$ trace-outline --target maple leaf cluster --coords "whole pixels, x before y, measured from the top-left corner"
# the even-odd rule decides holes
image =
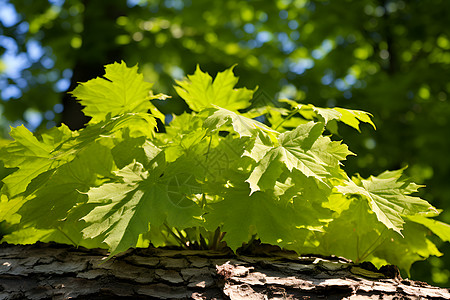
[[[72,132],[64,124],[37,135],[20,126],[12,129],[11,136],[14,140],[0,149],[1,161],[12,171],[3,180],[0,205],[0,220],[8,224],[9,232],[2,240],[11,243],[28,243],[53,241],[91,248],[108,248],[112,256],[133,247],[162,246],[174,243],[174,232],[215,232],[220,229],[228,246],[235,250],[253,238],[301,253],[344,256],[355,261],[370,261],[379,266],[390,262],[408,271],[413,262],[441,253],[429,239],[430,231],[446,242],[450,240],[450,226],[432,219],[440,213],[426,201],[411,195],[420,187],[404,178],[402,170],[390,171],[364,179],[357,175],[350,178],[343,168],[343,161],[352,153],[336,134],[338,121],[359,130],[361,122],[375,126],[369,113],[340,108],[320,108],[286,99],[275,105],[254,106],[255,89],[235,88],[238,78],[233,75],[233,67],[217,74],[214,79],[198,67],[194,74],[177,83],[175,90],[188,105],[192,112],[173,116],[162,132],[157,132],[157,118],[164,124],[166,117],[151,103],[152,99],[169,99],[166,95],[155,95],[136,67],[128,68],[124,62],[106,65],[104,78],[97,78],[80,84],[72,93],[84,107],[84,113],[92,118],[84,129]],[[265,123],[258,121],[263,115]]]

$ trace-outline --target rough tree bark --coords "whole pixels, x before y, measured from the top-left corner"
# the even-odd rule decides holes
[[[357,265],[338,257],[298,257],[292,253],[273,250],[254,251],[254,256],[243,255],[236,256],[229,252],[159,249],[152,248],[132,250],[106,261],[106,251],[97,249],[74,248],[69,246],[52,244],[40,244],[25,246],[4,245],[0,245],[0,299],[210,299],[450,299],[450,290],[430,286],[425,283],[412,281],[400,277],[396,268],[391,266],[377,270],[370,264]]]

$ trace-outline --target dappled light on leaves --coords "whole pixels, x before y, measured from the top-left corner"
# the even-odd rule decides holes
[[[5,175],[0,204],[0,220],[11,230],[2,239],[12,244],[54,241],[78,246],[107,248],[112,256],[136,247],[172,245],[178,241],[180,246],[189,247],[189,243],[200,244],[204,237],[200,235],[190,236],[190,232],[201,232],[206,236],[212,236],[211,245],[228,245],[233,251],[255,239],[302,253],[344,256],[356,261],[370,261],[378,265],[394,263],[407,272],[415,261],[441,254],[427,233],[431,232],[444,241],[450,240],[450,226],[434,219],[440,212],[429,203],[413,194],[421,187],[404,178],[403,170],[389,171],[365,179],[360,176],[349,177],[342,167],[348,156],[353,154],[336,134],[339,121],[359,131],[361,123],[367,123],[375,127],[370,114],[362,111],[338,108],[321,108],[288,100],[276,104],[281,107],[260,105],[254,109],[249,108],[254,91],[243,88],[236,89],[237,80],[231,67],[213,78],[199,69],[185,80],[177,82],[177,91],[191,108],[192,112],[172,116],[172,120],[159,131],[155,118],[161,119],[161,113],[149,102],[155,98],[168,99],[167,95],[155,95],[135,67],[128,68],[124,62],[107,65],[105,78],[96,78],[79,85],[73,92],[92,118],[84,129],[72,131],[63,125],[37,135],[22,126],[13,129],[11,135],[15,140],[1,146],[1,161],[11,172]],[[273,114],[280,122],[259,122],[265,114]],[[246,113],[239,111],[249,107]]]

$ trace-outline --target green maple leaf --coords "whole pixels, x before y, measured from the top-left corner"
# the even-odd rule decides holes
[[[247,136],[256,136],[260,132],[266,133],[274,136],[279,133],[262,123],[252,119],[242,116],[242,115],[220,107],[215,107],[217,108],[206,109],[211,114],[204,122],[203,127],[210,131],[213,131],[231,124],[234,131],[240,135],[240,137]]]
[[[402,170],[396,171],[387,171],[376,177],[372,176],[369,179],[355,178],[351,181],[347,181],[345,186],[338,186],[337,190],[343,194],[363,196],[368,202],[372,210],[376,215],[379,221],[383,223],[388,228],[392,229],[400,234],[404,223],[404,216],[425,212],[435,211],[437,210],[426,201],[417,197],[408,195],[417,190],[417,185],[406,182],[401,179],[402,174]]]
[[[143,137],[139,137],[135,138],[127,138],[120,142],[111,149],[112,155],[113,153],[114,161],[118,168],[123,168],[131,163],[135,160],[141,163],[145,166],[149,166],[148,165],[154,157],[162,151],[161,149],[155,146],[152,142],[148,140]]]
[[[363,121],[374,126],[369,113],[339,108],[321,108],[285,100],[295,109],[290,111],[282,108],[258,107],[242,114],[238,111],[248,108],[255,90],[235,89],[238,79],[234,76],[232,67],[213,78],[198,67],[194,74],[177,83],[176,90],[194,112],[175,117],[165,132],[156,134],[156,118],[163,120],[164,116],[150,103],[151,99],[166,99],[165,94],[153,95],[150,86],[137,71],[137,66],[129,68],[123,62],[105,66],[105,76],[80,84],[73,93],[84,107],[85,112],[93,118],[84,129],[72,132],[65,126],[52,129],[40,135],[34,135],[22,126],[11,130],[15,141],[4,144],[0,140],[0,176],[4,182],[0,199],[0,221],[6,223],[12,231],[2,240],[14,243],[24,243],[53,241],[83,246],[108,248],[113,255],[133,247],[145,247],[150,243],[161,246],[177,242],[174,235],[168,239],[166,235],[175,228],[190,241],[196,242],[192,234],[222,227],[227,244],[234,249],[254,238],[300,252],[341,255],[358,261],[369,260],[375,264],[394,263],[408,271],[414,261],[441,254],[427,237],[430,231],[445,241],[450,241],[450,225],[431,219],[439,213],[427,202],[411,195],[419,186],[401,179],[402,171],[387,172],[367,180],[355,176],[351,182],[341,166],[346,157],[352,154],[346,145],[322,135],[325,127],[334,133],[337,120],[357,129]],[[251,118],[264,114],[283,134]]]
[[[371,114],[364,111],[346,109],[337,107],[333,109],[342,114],[341,115],[338,119],[340,121],[360,131],[359,126],[360,122],[370,123],[369,124],[375,129],[376,129],[376,125],[372,122],[371,118]]]
[[[106,145],[110,145],[112,140],[123,138],[120,135],[125,132],[130,136],[153,136],[156,125],[156,120],[148,114],[126,114],[103,121],[76,132],[72,132],[64,125],[52,129],[43,134],[39,139],[35,136],[23,126],[13,128],[10,134],[15,140],[0,150],[0,155],[6,167],[18,169],[3,179],[4,185],[1,191],[11,198],[25,191],[32,180],[33,179],[50,170],[53,170],[66,163],[72,160],[78,152],[84,148],[89,146],[92,142],[97,141]]]
[[[384,242],[379,245],[373,252],[373,257],[381,259],[383,261],[379,262],[375,259],[371,259],[378,268],[383,264],[393,264],[406,271],[409,277],[410,276],[409,271],[414,262],[427,259],[430,255],[438,256],[442,256],[442,254],[437,248],[435,244],[428,239],[429,233],[428,229],[424,226],[420,224],[406,220],[403,231],[404,237],[402,237],[392,231],[385,233]]]
[[[104,78],[96,78],[80,84],[76,87],[72,93],[80,102],[84,106],[83,111],[86,115],[92,117],[91,122],[95,123],[105,119],[108,114],[115,116],[126,113],[145,113],[149,110],[158,111],[149,100],[155,98],[151,92],[152,84],[144,81],[143,75],[137,72],[138,66],[128,68],[124,62],[106,65]],[[157,117],[162,117],[157,112]]]
[[[222,226],[222,231],[226,232],[225,240],[228,246],[234,250],[238,248],[244,243],[249,241],[253,235],[257,235],[262,242],[283,245],[297,241],[302,244],[305,234],[301,229],[296,229],[295,225],[301,220],[294,220],[291,207],[279,204],[269,194],[262,192],[257,192],[249,196],[247,188],[240,189],[236,188],[225,194],[222,201],[208,205],[210,211],[205,216],[207,229],[214,230],[219,226]]]
[[[398,235],[395,231],[389,230],[381,223],[364,198],[355,198],[349,199],[342,195],[334,194],[335,198],[341,197],[342,201],[334,199],[335,205],[339,204],[338,210],[338,214],[328,226],[325,231],[316,235],[319,246],[303,249],[303,251],[325,255],[341,255],[356,262],[369,261],[373,263],[378,267],[387,264],[394,264],[407,272],[415,261],[422,260],[432,255],[440,256],[441,254],[433,243],[427,239],[428,233],[426,227],[410,221],[408,217],[405,221],[403,231],[402,229],[403,236]],[[342,206],[346,206],[342,211]]]
[[[87,240],[83,239],[80,233],[83,228],[82,224],[76,219],[72,218],[56,229],[38,229],[34,227],[25,227],[14,231],[4,236],[2,241],[11,244],[33,244],[39,242],[47,243],[54,242],[64,244],[70,244],[77,247],[79,246],[87,248],[107,248],[105,244],[99,239],[92,239]]]
[[[204,121],[207,116],[206,114],[198,114],[194,113],[190,114],[186,112],[180,115],[172,115],[173,119],[166,127],[166,133],[171,139],[175,139],[185,135],[193,131],[200,130]]]
[[[334,167],[340,165],[342,165],[341,161],[346,160],[346,157],[350,155],[357,155],[347,149],[349,148],[344,144],[340,141],[333,141],[328,137],[320,136],[311,147],[311,151],[319,158],[328,165]]]
[[[87,193],[89,198],[88,204],[92,204],[96,207],[81,219],[89,224],[83,231],[84,238],[92,238],[103,236],[103,240],[109,247],[112,255],[126,250],[136,245],[140,234],[148,232],[150,226],[158,227],[166,222],[170,226],[189,227],[196,224],[194,216],[201,216],[201,210],[192,200],[190,205],[181,206],[170,197],[169,186],[165,175],[160,179],[161,170],[157,171],[164,162],[160,159],[155,164],[155,168],[147,171],[140,163],[135,162],[116,172],[117,176],[123,177],[124,182],[108,183],[92,189]],[[180,188],[184,187],[182,182]]]
[[[65,156],[72,157],[79,151],[85,147],[89,146],[93,142],[97,142],[108,147],[112,147],[117,144],[131,138],[138,138],[153,137],[155,134],[156,121],[154,117],[146,113],[126,113],[94,124],[90,124],[87,127],[73,133],[72,137],[70,137],[53,150],[52,153],[56,158]]]
[[[207,115],[205,114],[192,114],[184,113],[180,115],[174,115],[172,120],[168,126],[166,126],[166,133],[161,133],[156,135],[155,143],[159,146],[165,149],[166,160],[172,162],[184,154],[191,152],[196,152],[196,148],[203,147],[203,142],[206,135],[206,130],[201,127]]]
[[[291,148],[296,148],[300,147],[304,151],[310,150],[313,145],[322,133],[323,131],[323,124],[319,123],[312,122],[308,122],[308,123],[300,125],[294,130],[285,132],[281,134],[278,139],[280,144],[286,147]]]
[[[81,192],[87,192],[91,186],[98,184],[99,178],[109,177],[113,166],[112,158],[109,148],[93,143],[79,152],[73,160],[59,167],[54,171],[46,174],[45,179],[37,185],[34,178],[31,184],[37,186],[29,195],[16,197],[6,202],[0,203],[0,219],[5,219],[10,222],[12,216],[18,216],[20,222],[13,233],[5,237],[5,241],[12,243],[27,243],[38,240],[45,241],[54,241],[78,245],[82,244],[80,231],[83,228],[79,221],[79,217],[70,216],[70,211],[76,206],[86,202],[88,197]],[[3,213],[8,214],[6,219]],[[98,243],[91,246],[100,246]]]
[[[309,152],[315,157],[317,161],[321,161],[325,165],[325,169],[331,174],[334,182],[346,180],[348,176],[347,175],[344,170],[340,168],[343,160],[346,160],[347,155],[356,155],[348,149],[347,145],[341,143],[341,141],[332,141],[329,137],[319,136],[319,137],[312,146]]]
[[[342,195],[334,195],[333,204],[340,204],[347,207],[341,212],[341,207],[337,207],[339,214],[335,215],[324,231],[324,232],[314,234],[318,242],[314,247],[305,249],[302,251],[326,255],[340,255],[357,262],[367,260],[374,249],[380,245],[384,240],[383,232],[386,228],[379,222],[376,217],[371,211],[367,203],[358,199],[351,200]],[[337,200],[338,197],[343,198],[341,201]]]
[[[327,163],[321,160],[319,155],[315,155],[311,150],[313,146],[323,131],[323,124],[319,123],[309,122],[309,123],[300,125],[294,130],[285,132],[279,135],[278,140],[278,146],[267,149],[263,157],[258,153],[260,149],[251,150],[245,154],[254,159],[258,163],[247,180],[250,185],[251,191],[254,192],[262,189],[273,188],[275,181],[286,167],[290,172],[294,169],[298,170],[308,177],[313,177],[322,182],[330,174],[326,169]]]
[[[40,141],[27,129],[23,125],[12,129],[10,135],[14,138],[14,142],[9,143],[8,145],[0,150],[0,156],[6,167],[11,168],[19,168],[17,170],[3,179],[4,185],[2,191],[11,198],[25,191],[32,179],[45,172],[51,169],[57,168],[61,164],[67,161],[65,158],[60,156],[56,156],[52,153],[55,148],[59,146],[72,137],[72,133],[65,125],[53,129],[42,136]]]
[[[174,87],[179,96],[185,100],[188,105],[192,110],[197,112],[214,105],[230,110],[235,111],[247,108],[250,104],[253,94],[257,88],[254,90],[250,90],[246,88],[234,88],[238,81],[238,77],[234,77],[233,70],[234,66],[222,72],[219,72],[214,80],[212,78],[208,73],[203,72],[198,65],[194,75],[188,75],[187,78],[182,81],[175,81],[179,85]]]
[[[39,241],[46,242],[54,242],[67,243],[67,239],[60,232],[58,236],[57,230],[53,229],[37,229],[33,227],[22,228],[14,231],[8,234],[3,237],[2,241],[11,244],[33,244]]]
[[[273,189],[279,176],[283,173],[286,167],[283,163],[283,161],[288,160],[290,155],[286,153],[286,151],[280,147],[273,150],[269,150],[264,156],[258,163],[250,175],[246,180],[249,184],[251,193],[262,190],[268,190]],[[305,160],[303,156],[301,169],[306,166],[306,164],[310,164],[310,160],[305,164]]]
[[[280,201],[285,202],[302,203],[304,204],[308,202],[317,204],[321,207],[328,202],[329,197],[333,188],[319,181],[313,177],[307,177],[302,173],[294,168],[290,174],[286,174],[287,180],[283,183],[286,184],[285,188],[279,188],[277,192]],[[326,217],[322,214],[318,214],[311,216],[311,223],[313,223],[312,218],[321,219]]]
[[[99,177],[104,178],[112,177],[112,171],[114,167],[111,151],[106,147],[96,143],[92,143],[87,147],[83,148],[72,161],[61,166],[46,179],[44,184],[41,185],[33,194],[28,197],[29,200],[24,203],[18,212],[22,217],[21,222],[25,224],[31,224],[36,227],[41,228],[51,228],[66,217],[68,212],[74,207],[79,204],[87,201],[86,193],[90,187],[97,185],[101,182]]]
[[[300,104],[294,101],[287,99],[283,99],[279,102],[284,102],[289,104],[292,107],[299,111],[305,118],[310,119],[314,117],[320,116],[324,121],[326,125],[329,121],[336,120],[340,121],[360,131],[359,126],[360,122],[368,123],[374,127],[372,128],[376,128],[375,125],[371,119],[372,115],[369,113],[363,111],[346,109],[337,107],[333,108],[322,108],[316,107],[311,104]]]
[[[219,139],[216,145],[207,148],[204,155],[196,155],[193,158],[204,171],[207,182],[233,182],[243,180],[241,175],[246,173],[245,167],[246,163],[242,157],[241,157],[247,144],[250,143],[249,137],[237,138],[230,135],[225,138]]]
[[[450,225],[436,220],[431,219],[423,215],[415,215],[413,216],[406,216],[409,220],[422,225],[429,229],[430,230],[435,234],[443,241],[450,241]]]

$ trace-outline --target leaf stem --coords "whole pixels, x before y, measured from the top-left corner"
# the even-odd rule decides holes
[[[276,130],[283,124],[298,112],[301,110],[299,108],[295,108],[294,111],[293,111],[285,118],[273,129]]]
[[[217,227],[214,233],[214,234],[213,238],[211,242],[210,249],[214,250],[218,250],[219,249],[219,245],[225,235],[225,232],[222,232],[220,229],[220,227]]]
[[[207,165],[208,161],[209,154],[212,142],[212,136],[211,134],[210,139],[207,150],[208,151],[204,154],[206,155],[205,158],[205,166]],[[205,173],[204,176],[206,180],[207,168],[207,167],[204,168]]]
[[[64,235],[73,245],[73,246],[78,247],[77,243],[76,243],[63,231],[62,230],[59,225],[58,227],[56,227],[58,231]]]
[[[187,247],[187,246],[185,242],[181,237],[174,233],[172,229],[166,224],[164,224],[164,225],[170,234],[171,235],[177,240],[180,245],[181,246],[185,248]]]
[[[360,235],[356,234],[356,245],[357,257],[357,261],[358,261],[360,256],[359,253],[359,249],[360,251],[359,246],[359,236]]]
[[[378,247],[382,245],[385,240],[384,240],[380,243],[377,245],[376,245],[380,239],[384,234],[386,231],[386,226],[381,233],[369,247],[364,251],[362,256],[360,258],[358,254],[358,256],[357,263],[362,261],[374,252]],[[372,248],[374,249],[371,249]]]

